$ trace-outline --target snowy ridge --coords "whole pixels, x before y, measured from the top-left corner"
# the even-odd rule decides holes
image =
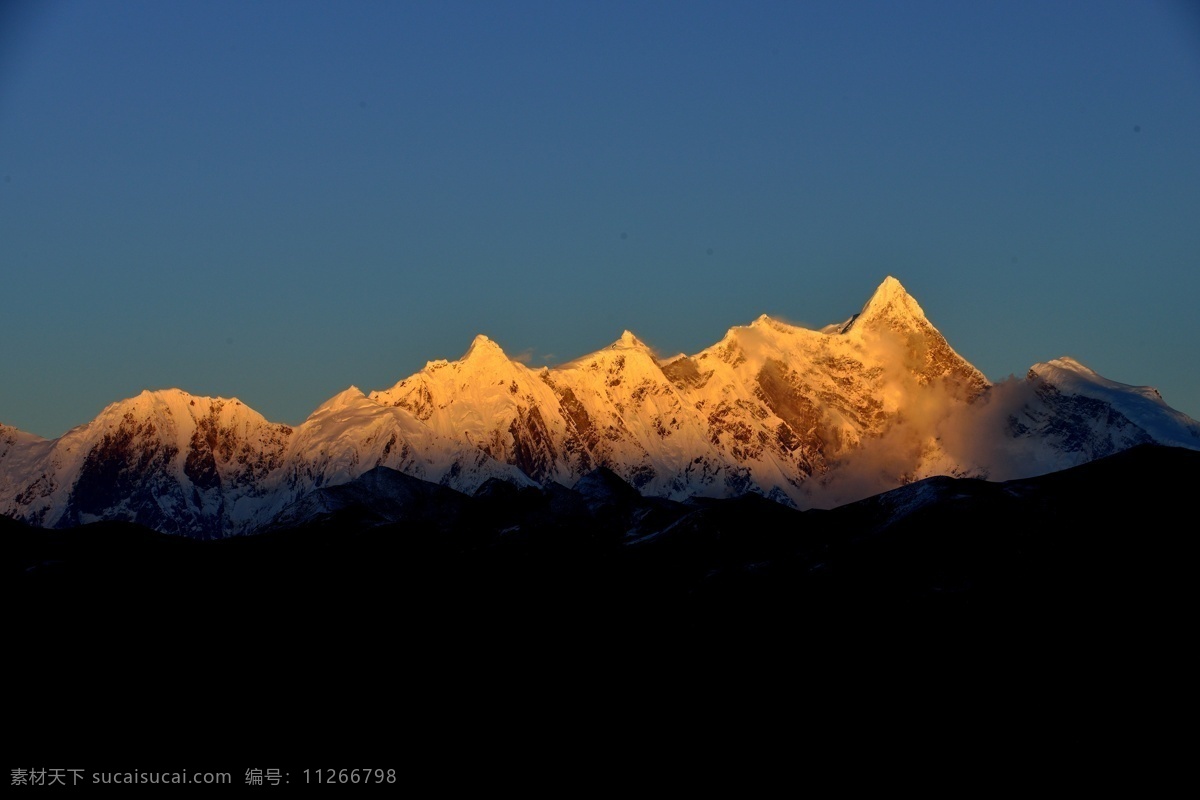
[[[0,511],[49,527],[79,524],[106,518],[155,520],[155,527],[187,533],[220,533],[230,510],[244,495],[260,495],[262,481],[279,465],[291,428],[270,423],[239,400],[194,396],[177,389],[141,392],[138,396],[109,405],[95,419],[50,442],[28,442],[18,453],[6,455],[0,465],[4,479],[0,484]],[[215,530],[206,521],[219,522]]]
[[[1110,406],[1147,434],[1151,440],[1168,445],[1195,448],[1200,444],[1200,424],[1166,404],[1158,390],[1152,387],[1127,385],[1106,379],[1074,359],[1065,356],[1035,365],[1030,369],[1030,380],[1043,382],[1063,394],[1089,398]]]
[[[324,403],[296,428],[269,422],[236,399],[197,397],[177,389],[143,393],[105,408],[95,420],[49,441],[0,425],[0,512],[51,528],[106,518],[133,520],[169,532],[216,537],[255,531],[285,511],[326,501],[300,501],[314,491],[347,483],[380,466],[469,493],[493,477],[519,485],[572,484],[604,466],[643,493],[679,499],[755,492],[796,506],[846,501],[935,474],[1001,477],[1071,466],[1146,441],[1200,448],[1200,425],[1166,405],[1154,390],[1111,382],[1069,358],[1035,365],[1021,388],[993,387],[979,371],[954,351],[899,282],[888,276],[857,315],[846,322],[812,331],[762,315],[748,325],[731,327],[719,342],[695,354],[661,359],[629,330],[608,346],[555,368],[532,369],[509,358],[495,341],[479,334],[457,361],[436,360],[389,388],[367,393],[352,386]]]

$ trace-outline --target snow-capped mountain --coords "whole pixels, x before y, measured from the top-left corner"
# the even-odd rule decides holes
[[[1169,407],[1155,388],[1122,384],[1106,379],[1072,358],[1062,357],[1030,368],[1025,382],[1033,394],[1009,420],[1009,430],[1015,440],[1050,456],[1038,472],[1053,471],[1107,456],[1140,444],[1154,443],[1200,450],[1200,426],[1188,416]]]
[[[1034,366],[1025,380],[993,385],[949,345],[898,281],[888,277],[856,316],[816,332],[762,316],[697,354],[662,359],[628,330],[609,347],[555,368],[532,369],[508,357],[497,344],[481,334],[458,361],[438,360],[387,389],[365,394],[353,386],[327,401],[297,428],[271,423],[236,399],[196,397],[176,389],[146,393],[109,406],[93,421],[49,441],[0,425],[0,513],[52,528],[101,519],[130,519],[164,531],[214,537],[259,529],[314,490],[346,483],[379,465],[470,493],[493,477],[518,485],[573,484],[596,467],[606,467],[644,493],[678,499],[755,492],[796,506],[832,505],[936,474],[1006,478],[1050,472],[1148,441],[1200,449],[1200,424],[1167,406],[1155,390],[1110,382],[1067,357]]]
[[[104,519],[131,519],[166,532],[216,535],[241,528],[268,494],[274,478],[284,466],[284,455],[294,430],[285,425],[273,424],[236,399],[197,397],[176,389],[143,393],[108,406],[93,420],[50,442],[0,426],[0,502],[5,513],[47,527],[64,527]]]

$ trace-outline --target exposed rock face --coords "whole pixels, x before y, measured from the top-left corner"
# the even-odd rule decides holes
[[[882,453],[875,468],[883,489],[932,474],[988,475],[992,456],[974,453],[970,459],[946,447],[939,424],[991,399],[987,378],[953,350],[896,279],[887,278],[857,316],[815,332],[763,316],[748,325],[731,328],[721,341],[697,354],[661,360],[628,330],[611,346],[554,369],[532,369],[510,359],[487,336],[478,336],[460,361],[435,361],[388,389],[366,394],[353,387],[330,399],[296,429],[268,422],[236,399],[195,397],[179,390],[149,392],[108,407],[96,419],[51,442],[0,425],[0,513],[52,528],[100,519],[126,519],[169,532],[211,537],[253,531],[313,489],[344,484],[379,465],[470,493],[494,477],[520,486],[556,482],[567,486],[602,467],[646,494],[682,499],[691,495],[726,496],[749,491],[799,506],[811,502],[810,485],[826,481],[863,453]],[[1200,449],[1200,425],[1166,406],[1155,391],[1109,382],[1069,358],[1034,366],[1027,380],[1030,391],[993,436],[1023,444],[1031,473],[1073,465],[1148,441]]]

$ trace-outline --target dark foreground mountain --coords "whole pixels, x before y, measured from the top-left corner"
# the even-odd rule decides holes
[[[112,521],[52,532],[0,519],[14,630],[7,694],[32,743],[73,739],[58,722],[91,714],[154,717],[173,731],[180,715],[222,715],[225,746],[272,731],[260,748],[330,742],[329,726],[370,715],[414,735],[440,737],[468,720],[499,738],[514,715],[556,722],[573,736],[616,707],[640,722],[660,714],[681,725],[698,719],[738,725],[782,725],[805,738],[844,735],[856,720],[874,720],[856,741],[893,748],[982,753],[1019,743],[1026,753],[1071,753],[1073,758],[1142,748],[1148,740],[1139,708],[1172,700],[1193,625],[1190,556],[1200,452],[1147,445],[1047,476],[1001,483],[938,477],[829,511],[797,511],[755,495],[688,502],[643,497],[607,469],[588,474],[573,487],[519,488],[497,480],[470,496],[380,469],[302,503],[291,524],[250,537],[198,542]],[[201,729],[192,728],[176,742],[194,748]]]

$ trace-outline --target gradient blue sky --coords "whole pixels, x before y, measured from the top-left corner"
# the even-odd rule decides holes
[[[606,345],[628,328],[665,354],[697,351],[763,312],[814,327],[849,317],[888,273],[900,279],[959,352],[996,380],[1058,355],[1072,355],[1113,380],[1157,386],[1171,405],[1200,418],[1200,11],[1190,2],[474,2],[4,2],[0,10],[0,422],[53,437],[141,389],[177,386],[193,393],[239,397],[272,420],[295,423],[344,387],[385,388],[435,358],[458,358],[479,331],[535,364],[563,362]]]

